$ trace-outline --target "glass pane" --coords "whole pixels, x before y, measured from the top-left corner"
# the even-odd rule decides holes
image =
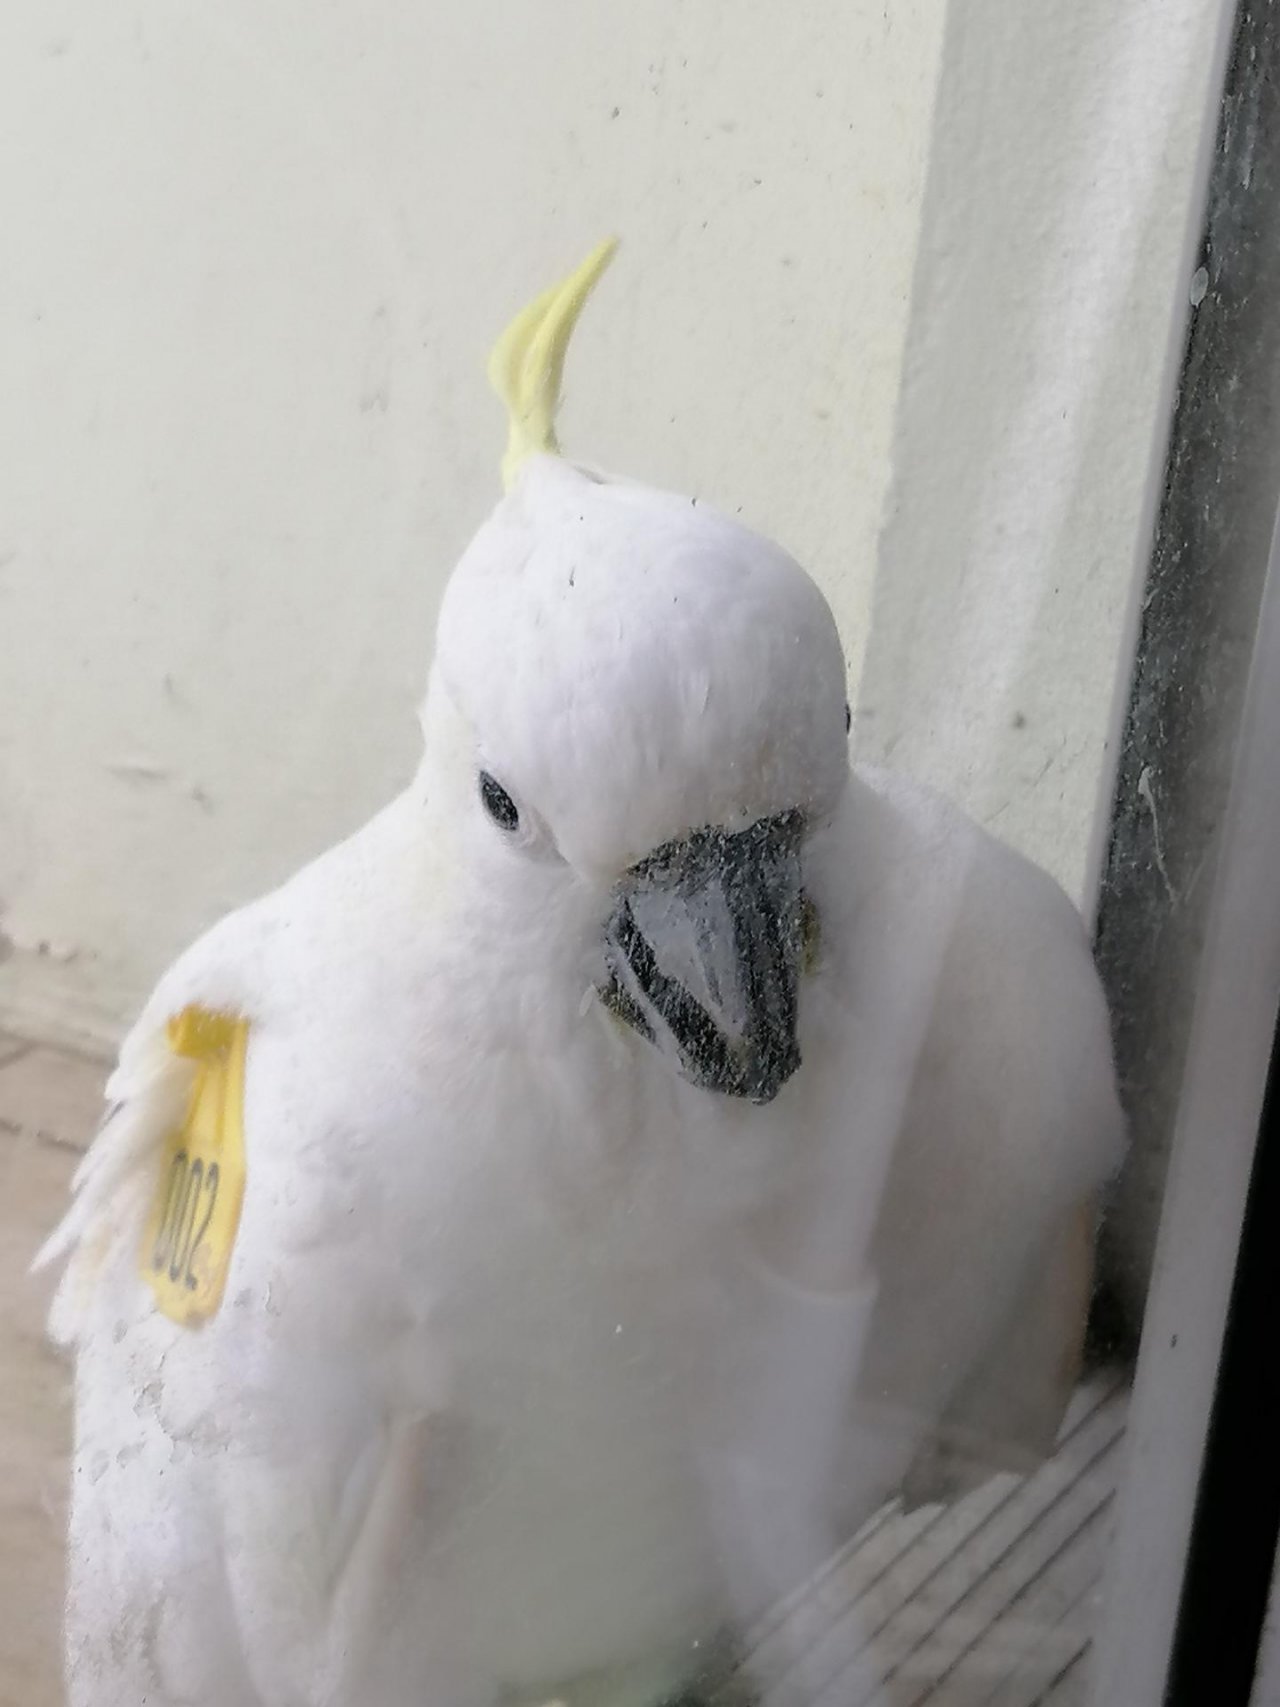
[[[715,1707],[1105,1707],[1093,1675],[1138,1356],[1258,616],[1276,490],[1248,352],[1266,372],[1267,112],[1276,41],[1211,0],[758,5],[590,7],[226,4],[217,9],[11,0],[0,18],[0,304],[0,1699],[34,1707]]]

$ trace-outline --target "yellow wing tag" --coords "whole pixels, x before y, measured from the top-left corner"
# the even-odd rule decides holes
[[[168,1040],[174,1052],[196,1061],[196,1075],[184,1121],[166,1140],[141,1254],[141,1273],[151,1286],[160,1310],[178,1323],[195,1326],[216,1313],[222,1300],[241,1212],[246,1173],[243,1126],[244,1071],[249,1027],[247,1020],[191,1006],[169,1021]]]

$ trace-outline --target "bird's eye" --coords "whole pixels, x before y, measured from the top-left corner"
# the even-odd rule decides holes
[[[844,714],[846,733],[850,733],[852,718],[850,704],[846,702],[844,709]]]
[[[480,795],[486,810],[497,825],[505,831],[515,831],[519,825],[519,812],[514,800],[489,772],[481,771],[479,777]]]

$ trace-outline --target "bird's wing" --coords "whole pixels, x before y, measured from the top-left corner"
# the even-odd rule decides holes
[[[1017,1290],[1013,1310],[999,1326],[907,1474],[902,1493],[906,1508],[957,1498],[1000,1470],[1026,1474],[1051,1453],[1068,1403],[1080,1374],[1093,1274],[1097,1205],[1091,1197],[1062,1216]]]
[[[448,1573],[432,1578],[428,1558],[464,1483],[456,1456],[459,1434],[446,1336],[434,1313],[436,1299],[414,1263],[414,1235],[433,1214],[430,1179],[405,1173],[432,1117],[430,1107],[397,1098],[397,1082],[353,1033],[312,1023],[284,1036],[264,1026],[256,1037],[246,1131],[251,1175],[227,1303],[205,1330],[214,1366],[210,1392],[223,1426],[214,1490],[226,1554],[226,1575],[247,1666],[265,1700],[420,1701],[424,1655],[440,1700],[466,1699],[452,1680],[464,1621],[448,1603]]]
[[[66,1260],[66,1266],[50,1312],[49,1329],[54,1342],[69,1348],[78,1342],[96,1282],[122,1240],[141,1240],[164,1146],[188,1110],[198,1071],[196,1059],[174,1048],[169,1024],[193,1003],[230,1016],[248,1012],[252,979],[245,974],[253,965],[267,924],[262,903],[227,918],[194,944],[165,974],[121,1048],[118,1064],[105,1085],[106,1117],[73,1177],[71,1205],[34,1259],[36,1270]]]
[[[406,1701],[413,1660],[427,1639],[445,1700],[455,1638],[439,1604],[440,1628],[426,1638],[418,1562],[449,1495],[452,1430],[435,1327],[406,1291],[403,1244],[379,1216],[385,1197],[361,1198],[362,1180],[389,1190],[367,1158],[395,1152],[418,1118],[360,1074],[359,1049],[328,1008],[320,1021],[298,992],[323,980],[316,966],[295,964],[284,942],[316,943],[320,924],[292,901],[230,917],[167,973],[124,1046],[107,1091],[113,1107],[77,1175],[73,1203],[37,1260],[68,1259],[50,1322],[55,1338],[77,1348],[80,1440],[110,1447],[111,1474],[86,1491],[80,1527],[99,1525],[104,1546],[118,1522],[111,1487],[129,1506],[134,1529],[130,1608],[163,1618],[178,1669],[195,1665],[212,1618],[205,1590],[186,1590],[192,1535],[221,1550],[218,1591],[253,1686],[265,1699]],[[175,1133],[188,1129],[202,1066],[175,1048],[171,1021],[193,1011],[245,1025],[247,1068],[243,1113],[246,1183],[228,1282],[215,1309],[196,1325],[166,1314],[143,1273],[143,1246]],[[134,1451],[154,1437],[157,1454],[173,1453],[170,1476],[126,1488]],[[116,1426],[135,1411],[129,1439]],[[81,1533],[87,1559],[97,1532]]]
[[[317,967],[336,941],[378,934],[377,898],[386,886],[386,854],[394,857],[403,835],[404,802],[398,800],[351,838],[304,867],[281,888],[224,917],[182,953],[160,979],[125,1041],[104,1093],[109,1112],[73,1179],[73,1202],[34,1260],[36,1269],[67,1259],[67,1267],[51,1313],[50,1331],[56,1342],[73,1346],[83,1326],[85,1306],[116,1238],[140,1239],[165,1143],[187,1111],[198,1073],[198,1060],[174,1046],[171,1024],[189,1008],[248,1021],[256,1028],[286,1019],[301,997],[314,1002]]]
[[[895,1405],[920,1428],[908,1492],[918,1501],[943,1496],[1000,1469],[1028,1470],[1050,1451],[1078,1371],[1091,1283],[1096,1199],[1123,1154],[1123,1120],[1116,1095],[1107,1012],[1081,918],[1053,880],[922,792],[875,779],[889,825],[878,921],[896,953],[896,976],[913,972],[911,930],[928,931],[914,1000],[924,1028],[877,1227],[878,1318],[859,1386],[864,1401]]]

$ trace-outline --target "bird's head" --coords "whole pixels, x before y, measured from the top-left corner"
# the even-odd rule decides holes
[[[466,810],[516,884],[523,863],[535,897],[548,867],[598,898],[599,989],[606,1004],[697,1084],[762,1103],[771,1100],[800,1063],[796,1032],[798,986],[820,925],[802,883],[806,834],[833,815],[848,777],[844,662],[831,610],[809,577],[780,548],[695,501],[598,475],[559,458],[551,431],[564,341],[611,245],[518,320],[496,352],[492,370],[514,422],[507,495],[467,549],[450,582],[440,616],[432,694],[446,705],[454,786],[467,788]]]

